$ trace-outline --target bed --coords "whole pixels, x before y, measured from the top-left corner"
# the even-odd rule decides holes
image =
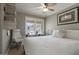
[[[74,36],[71,34],[75,32],[71,31],[68,31],[68,34],[70,34],[70,36],[73,36],[73,40],[72,37],[68,38],[61,38],[53,37],[52,35],[44,36],[32,37],[28,37],[24,39],[24,43],[25,53],[28,55],[78,55],[79,53],[79,45],[78,47],[79,43],[79,40],[74,38],[77,36]],[[79,33],[79,31],[76,33],[78,36]],[[78,33],[78,34],[77,34],[77,33]]]

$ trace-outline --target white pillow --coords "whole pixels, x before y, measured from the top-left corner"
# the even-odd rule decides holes
[[[64,30],[55,30],[54,29],[53,34],[54,37],[63,38],[66,36],[66,31]]]

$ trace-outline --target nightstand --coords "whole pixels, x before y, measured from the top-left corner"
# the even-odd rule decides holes
[[[8,50],[8,55],[25,55],[25,52],[24,47],[25,46],[21,45],[17,47],[11,47],[13,48],[9,47]]]

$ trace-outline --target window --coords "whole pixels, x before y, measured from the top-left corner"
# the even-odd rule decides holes
[[[26,26],[25,24],[26,28],[25,26],[26,30],[26,34],[29,35],[35,35],[42,34],[42,27],[41,23],[36,23],[30,22],[26,22]]]
[[[44,19],[40,18],[38,18],[26,17],[25,20],[26,18],[25,23],[25,31],[26,35],[38,35],[43,34],[44,30]]]
[[[36,23],[36,29],[35,27],[36,31],[36,34],[41,34],[42,32],[42,27],[41,23]]]
[[[31,35],[35,35],[35,24],[30,22],[26,22],[26,34]]]

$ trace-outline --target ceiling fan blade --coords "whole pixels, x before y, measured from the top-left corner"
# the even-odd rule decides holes
[[[41,6],[39,7],[33,8],[30,10],[39,10],[44,8]]]
[[[42,3],[40,4],[44,7],[46,7],[44,3]]]
[[[48,7],[52,7],[56,5],[56,3],[48,3]]]
[[[47,10],[54,11],[54,9],[47,8],[49,9]]]

